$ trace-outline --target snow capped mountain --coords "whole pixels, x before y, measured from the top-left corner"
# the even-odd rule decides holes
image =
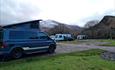
[[[49,35],[52,35],[60,33],[69,33],[75,35],[76,37],[78,33],[79,34],[80,33],[82,28],[76,25],[70,25],[62,23],[57,21],[51,20],[47,20],[45,21],[41,21],[40,24],[41,29],[40,27],[41,31],[47,32]]]
[[[58,23],[52,20],[48,20],[44,21],[41,21],[40,24],[41,28],[47,28],[45,27],[49,28],[52,28],[59,25],[58,24]]]

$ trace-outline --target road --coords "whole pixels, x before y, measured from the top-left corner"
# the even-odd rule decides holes
[[[99,46],[91,45],[87,45],[77,44],[79,45],[75,44],[69,44],[61,43],[57,43],[57,47],[56,52],[57,54],[62,53],[68,53],[78,51],[82,51],[92,49],[100,49],[112,52],[115,52],[115,47]]]

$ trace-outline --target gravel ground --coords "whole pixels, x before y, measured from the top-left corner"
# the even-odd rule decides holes
[[[68,53],[76,51],[82,51],[92,49],[101,49],[112,52],[115,52],[115,47],[109,47],[105,46],[107,47],[103,46],[99,46],[91,45],[77,44],[79,45],[75,44],[69,44],[61,43],[57,43],[57,45],[56,54],[63,53]]]

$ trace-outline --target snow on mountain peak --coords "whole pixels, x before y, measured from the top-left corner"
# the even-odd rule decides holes
[[[54,22],[52,21],[54,20],[44,20],[46,21],[41,21],[40,24],[41,27],[45,27],[52,28],[58,25],[58,23]]]

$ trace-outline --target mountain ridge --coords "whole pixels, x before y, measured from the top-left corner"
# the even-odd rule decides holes
[[[76,25],[70,25],[58,22],[59,21],[51,20],[47,20],[50,21],[52,23],[54,23],[54,27],[50,28],[51,27],[46,27],[40,26],[42,27],[41,30],[46,32],[51,35],[53,34],[62,33],[70,33],[77,36],[80,32],[82,29],[82,28]],[[50,24],[49,22],[48,24]],[[47,22],[47,21],[46,20],[46,22]],[[58,25],[55,25],[56,24]]]
[[[89,36],[89,38],[97,38],[95,39],[101,38],[105,38],[103,39],[107,38],[107,39],[111,37],[114,38],[115,38],[115,16],[111,16],[107,15],[108,16],[104,16],[103,18],[99,23],[92,27],[84,29],[82,32],[82,34],[85,34]]]

